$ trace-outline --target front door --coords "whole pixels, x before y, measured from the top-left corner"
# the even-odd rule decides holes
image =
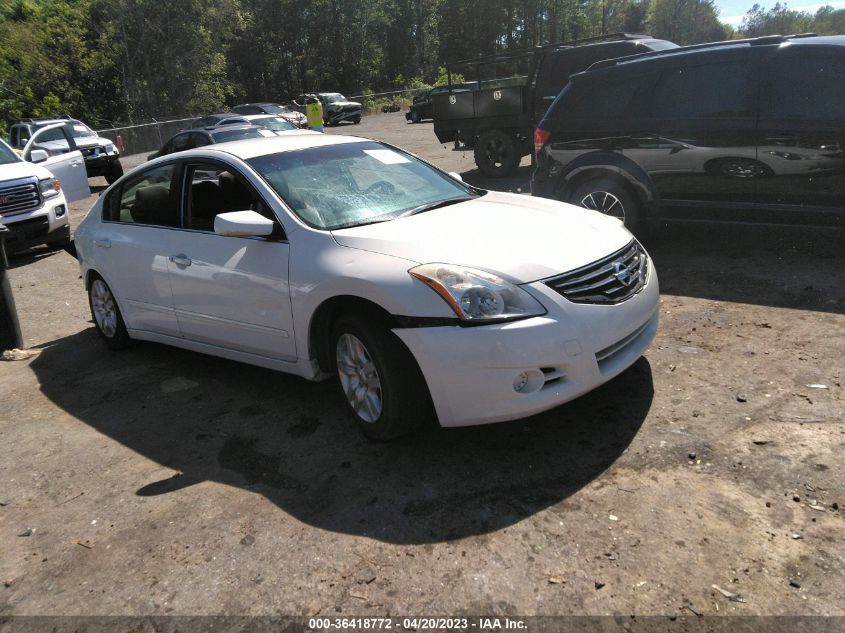
[[[168,263],[175,308],[181,332],[187,339],[266,357],[291,361],[296,359],[288,278],[289,246],[278,227],[277,234],[268,238],[220,236],[213,232],[214,217],[219,213],[251,209],[277,221],[268,206],[239,173],[222,163],[197,163],[186,164],[183,179],[183,230],[175,232]]]
[[[48,138],[53,140],[58,132],[64,136],[70,150],[66,153],[50,156],[44,161],[39,161],[39,165],[49,170],[61,183],[62,190],[68,202],[72,202],[86,198],[91,195],[87,175],[85,163],[81,153],[76,147],[72,135],[68,134],[64,124],[57,124],[44,127],[36,131],[27,143],[22,153],[24,160],[31,161],[32,150],[37,147],[40,139]]]
[[[827,49],[793,46],[779,49],[772,58],[768,72],[759,128],[759,153],[773,169],[769,178],[758,180],[758,201],[770,207],[772,213],[791,223],[845,226],[845,55],[839,46],[832,46]]]

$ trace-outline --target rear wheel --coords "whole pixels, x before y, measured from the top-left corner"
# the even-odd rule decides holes
[[[577,187],[569,197],[569,202],[576,205],[606,214],[619,220],[630,230],[634,231],[640,228],[640,206],[634,195],[623,185],[615,179],[608,177],[600,177],[588,181]]]
[[[334,344],[336,368],[341,388],[352,415],[361,431],[368,437],[375,440],[388,440],[405,434],[416,428],[422,419],[421,411],[427,411],[425,404],[427,395],[422,376],[412,356],[395,335],[364,318],[352,315],[341,317],[334,327],[332,339]]]
[[[89,304],[98,332],[103,338],[110,349],[121,349],[127,347],[131,342],[118,306],[111,289],[101,277],[97,276],[92,281],[89,288]]]
[[[506,133],[499,130],[491,130],[481,134],[476,142],[474,150],[474,156],[476,164],[482,173],[488,177],[497,178],[509,175],[515,170],[519,163],[520,157],[517,152],[515,139]]]

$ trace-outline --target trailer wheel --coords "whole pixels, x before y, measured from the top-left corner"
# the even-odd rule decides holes
[[[493,178],[505,177],[513,173],[518,165],[521,158],[517,152],[515,138],[499,130],[491,130],[481,134],[475,144],[474,153],[475,162],[481,172],[486,176]]]

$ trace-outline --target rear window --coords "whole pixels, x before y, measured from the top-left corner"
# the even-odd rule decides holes
[[[212,135],[216,143],[254,138],[258,138],[266,136],[274,136],[273,133],[268,130],[257,128],[248,128],[250,129],[230,130],[222,130],[213,132]]]
[[[611,78],[605,75],[598,77],[587,77],[571,82],[550,109],[549,118],[598,119],[623,116],[632,117],[644,116],[647,112],[649,94],[653,79],[648,76],[640,76],[624,79]]]

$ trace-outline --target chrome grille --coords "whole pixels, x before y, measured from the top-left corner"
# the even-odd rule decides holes
[[[37,182],[33,180],[18,180],[11,183],[0,184],[0,215],[10,215],[20,213],[39,208],[42,204],[38,190]]]
[[[622,302],[637,294],[645,285],[647,278],[647,257],[644,250],[638,242],[634,240],[623,248],[596,262],[545,281],[547,285],[573,303],[600,304],[614,304]]]

